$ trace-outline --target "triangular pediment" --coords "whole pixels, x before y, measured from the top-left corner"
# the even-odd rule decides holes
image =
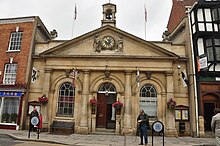
[[[179,56],[174,53],[167,50],[135,36],[121,30],[115,27],[107,25],[78,37],[71,40],[65,42],[41,53],[40,52],[40,56],[49,57],[75,57],[79,56],[90,57],[96,57],[94,56],[100,57],[104,56],[119,57],[121,58],[126,57],[131,57],[133,56],[137,58],[139,57],[148,58],[178,58]]]

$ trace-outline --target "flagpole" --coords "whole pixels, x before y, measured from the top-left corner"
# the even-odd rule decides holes
[[[71,38],[73,38],[74,28],[74,24],[75,20],[73,20],[72,30],[72,34]]]

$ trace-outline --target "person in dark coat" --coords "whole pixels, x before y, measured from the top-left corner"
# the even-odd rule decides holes
[[[149,124],[149,119],[148,115],[143,111],[145,110],[140,110],[140,113],[137,119],[138,124],[139,132],[140,139],[141,141],[139,145],[143,145],[144,143],[143,144],[143,139],[144,137],[145,145],[149,144],[148,143],[148,138],[147,131]]]

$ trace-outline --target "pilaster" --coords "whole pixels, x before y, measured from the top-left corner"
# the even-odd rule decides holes
[[[87,134],[89,132],[88,123],[88,108],[87,104],[89,95],[89,87],[90,75],[90,71],[88,70],[84,70],[83,73],[83,82],[82,97],[81,115],[80,120],[80,125],[78,131],[79,133],[83,133]]]
[[[175,123],[174,112],[173,110],[169,110],[166,106],[166,130],[165,132],[166,136],[176,136],[176,137],[178,136],[177,131],[175,127]],[[174,97],[174,86],[173,71],[168,71],[166,72],[167,86],[167,97],[166,101],[170,100],[169,99]]]

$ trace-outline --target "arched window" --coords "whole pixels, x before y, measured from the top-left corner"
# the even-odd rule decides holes
[[[140,109],[143,109],[145,112],[146,113],[151,117],[149,118],[156,118],[157,116],[157,92],[153,85],[149,84],[147,84],[143,86],[140,90]]]
[[[75,95],[75,89],[71,83],[67,82],[63,83],[60,87],[59,91],[58,104],[58,108],[57,115],[73,115],[74,111],[74,107]]]
[[[116,90],[114,85],[110,83],[105,83],[103,84],[99,87],[99,88],[98,92],[101,93],[116,93]]]

